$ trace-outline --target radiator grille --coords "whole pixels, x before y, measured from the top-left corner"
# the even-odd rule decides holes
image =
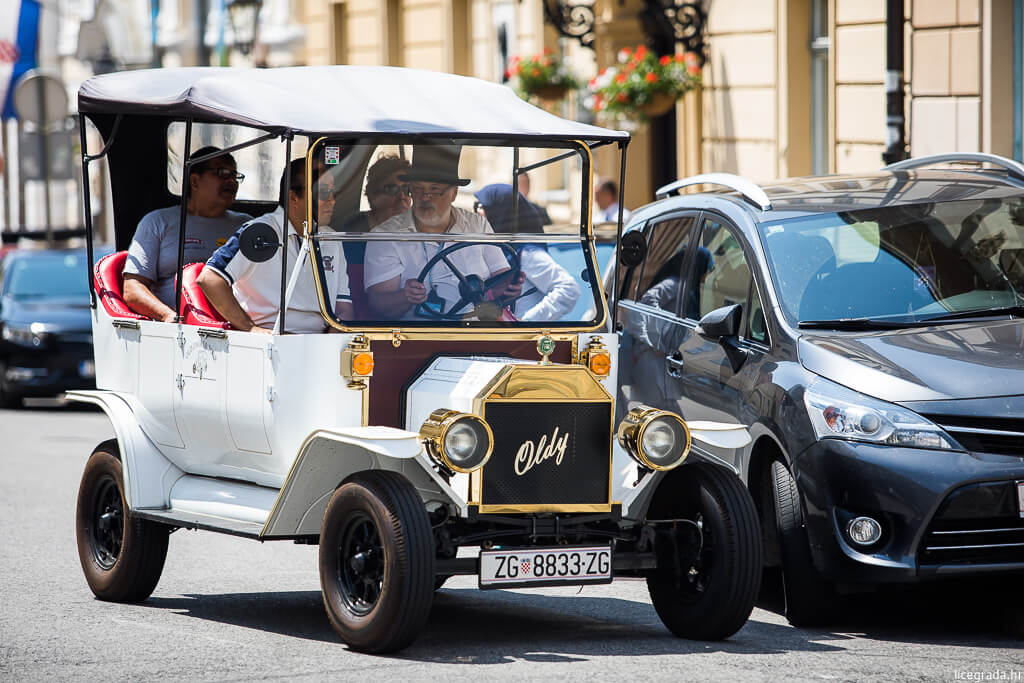
[[[484,416],[493,431],[495,445],[491,458],[480,473],[480,502],[482,512],[495,507],[503,511],[524,510],[562,510],[607,509],[609,505],[611,442],[611,402],[579,402],[575,401],[534,403],[501,401],[487,401],[484,408]]]

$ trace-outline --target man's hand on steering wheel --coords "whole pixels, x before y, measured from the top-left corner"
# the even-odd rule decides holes
[[[494,299],[508,303],[514,302],[517,298],[521,296],[525,279],[525,275],[519,270],[518,275],[515,279],[508,282],[504,287],[498,286],[490,290]]]

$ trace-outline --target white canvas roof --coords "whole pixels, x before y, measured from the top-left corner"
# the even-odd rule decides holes
[[[392,67],[325,66],[264,69],[201,67],[128,71],[92,77],[79,90],[79,111],[86,113],[115,113],[179,117],[193,116],[197,121],[235,123],[276,131],[348,134],[409,134],[495,138],[572,138],[589,141],[627,140],[630,134],[562,119],[520,99],[509,87],[478,79],[429,71]]]

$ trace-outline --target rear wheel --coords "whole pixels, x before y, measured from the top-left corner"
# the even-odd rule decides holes
[[[699,463],[678,468],[662,482],[648,513],[649,519],[676,520],[674,524],[660,524],[656,542],[659,567],[647,576],[647,584],[655,610],[668,629],[677,636],[705,640],[716,640],[731,636],[745,624],[752,611],[759,591],[763,556],[757,513],[748,491],[735,474],[715,465]]]
[[[429,519],[417,491],[403,476],[393,472],[374,470],[355,475],[336,490],[325,512],[319,547],[319,563],[323,600],[332,625],[343,640],[355,649],[371,652],[394,652],[410,644],[424,626],[432,604],[435,581],[435,549]]]
[[[139,602],[149,597],[158,583],[166,557],[170,527],[133,516],[125,503],[122,469],[116,441],[110,440],[98,445],[87,462],[81,481],[76,510],[76,531],[79,556],[88,585],[98,599],[117,602]]]
[[[795,480],[783,462],[776,460],[771,465],[771,479],[775,508],[779,547],[781,557],[786,618],[794,626],[809,626],[823,623],[832,615],[836,598],[835,587],[820,576],[812,561],[809,540],[800,503],[799,493]]]

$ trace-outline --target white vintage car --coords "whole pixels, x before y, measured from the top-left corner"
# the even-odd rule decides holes
[[[688,424],[672,413],[640,405],[615,405],[617,341],[594,255],[590,202],[595,148],[618,153],[623,181],[628,134],[561,119],[522,101],[504,86],[463,77],[405,69],[337,66],[261,70],[194,68],[119,73],[90,78],[79,91],[84,169],[103,156],[109,164],[118,250],[95,265],[91,278],[97,390],[70,394],[104,409],[117,437],[97,446],[86,464],[78,499],[77,536],[82,568],[95,596],[112,601],[144,601],[158,584],[172,530],[200,529],[260,540],[318,544],[323,603],[339,637],[355,649],[385,653],[408,645],[425,625],[435,591],[451,575],[475,576],[481,589],[608,583],[616,577],[645,577],[657,612],[672,634],[699,639],[728,638],[747,621],[759,589],[762,560],[759,524],[751,499],[734,472],[714,452],[743,446],[749,438],[741,425]],[[177,322],[153,321],[132,311],[122,299],[122,270],[137,223],[150,210],[185,204],[190,167],[227,151],[251,182],[241,185],[234,208],[254,216],[226,246],[274,278],[272,303],[288,302],[269,334],[233,327],[196,284],[207,267],[226,278],[223,249],[208,264],[182,264],[186,235],[178,231]],[[267,215],[275,209],[285,160],[305,157],[305,228],[284,248]],[[505,207],[482,201],[486,216],[476,208],[488,185],[517,185],[529,171],[570,205],[540,229],[534,205],[513,190]],[[413,205],[378,223],[366,196],[365,177],[382,155],[412,161],[385,192]],[[428,231],[430,204],[441,214],[451,204],[447,229]],[[89,155],[86,126],[98,131],[104,146]],[[410,279],[423,284],[427,296],[400,297]],[[450,177],[423,171],[443,156]],[[188,160],[189,152],[209,143],[222,150]],[[256,315],[238,281],[233,292],[244,309]],[[313,331],[302,298],[315,303]]]

